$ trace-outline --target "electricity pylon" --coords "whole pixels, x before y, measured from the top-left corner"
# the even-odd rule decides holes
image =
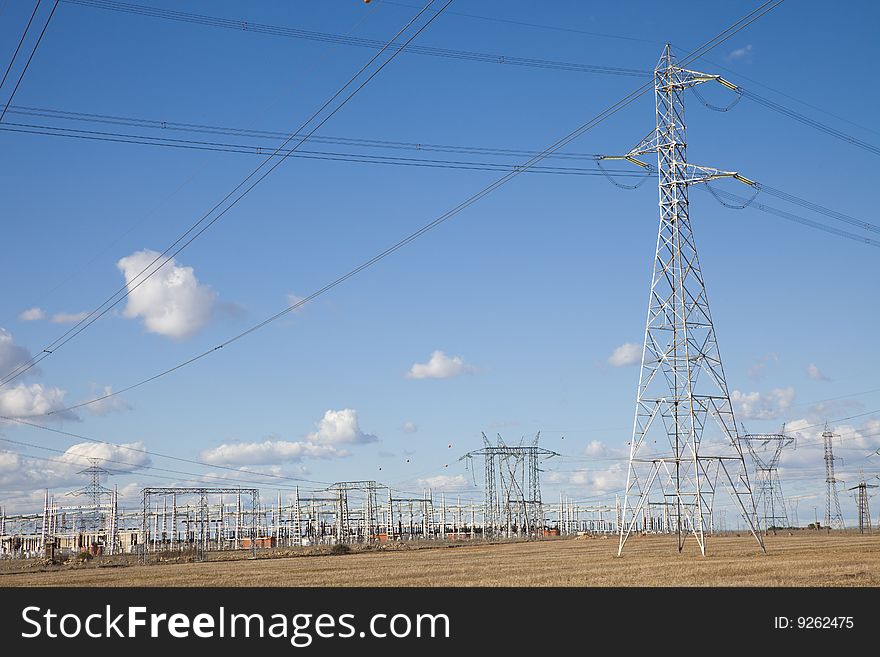
[[[822,434],[824,446],[824,456],[826,476],[825,482],[826,484],[826,501],[825,524],[827,528],[843,530],[845,527],[840,507],[837,485],[840,482],[835,478],[834,465],[835,458],[833,454],[832,442],[835,435],[826,427]]]
[[[871,533],[872,530],[868,499],[869,501],[868,488],[877,488],[878,486],[874,484],[869,484],[866,482],[863,470],[860,470],[860,476],[858,485],[848,490],[856,490],[856,501],[858,509],[859,518],[858,523],[860,533]]]
[[[104,529],[103,504],[102,499],[108,497],[112,499],[114,491],[101,484],[102,477],[111,473],[98,465],[102,459],[96,458],[88,458],[90,466],[76,473],[89,477],[89,484],[67,494],[73,496],[85,496],[88,500],[87,510],[82,515],[82,530],[89,532],[99,532]]]
[[[656,129],[622,158],[645,168],[653,168],[637,157],[656,151],[658,164],[660,221],[649,304],[620,534],[618,556],[649,503],[649,495],[656,484],[672,502],[671,516],[681,552],[688,534],[694,535],[703,556],[706,552],[705,532],[710,528],[715,490],[719,479],[731,492],[735,505],[763,551],[765,545],[758,529],[756,511],[711,316],[688,210],[688,186],[723,178],[733,178],[747,184],[755,184],[737,173],[687,164],[683,92],[696,85],[710,80],[735,88],[721,77],[680,68],[667,44],[655,71]],[[716,426],[706,426],[711,417]]]
[[[782,450],[794,442],[794,437],[785,434],[783,425],[782,433],[775,434],[746,434],[739,436],[740,443],[745,444],[755,463],[756,469],[756,506],[761,511],[759,520],[765,532],[770,529],[790,527],[778,471],[778,467]]]

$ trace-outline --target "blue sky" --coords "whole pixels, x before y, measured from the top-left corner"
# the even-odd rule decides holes
[[[639,367],[608,362],[617,347],[642,340],[657,224],[656,191],[651,181],[634,191],[619,190],[600,176],[524,174],[405,249],[285,318],[191,366],[96,408],[31,421],[83,435],[192,459],[327,482],[371,478],[412,491],[431,486],[470,498],[479,494],[457,457],[480,446],[480,431],[514,440],[542,431],[542,444],[567,456],[547,463],[545,497],[611,500],[622,487],[620,454],[629,438]],[[210,348],[311,292],[467,198],[501,174],[483,171],[403,167],[289,158],[238,206],[176,258],[143,296],[133,297],[0,394],[4,414],[21,415],[91,399],[109,386],[117,390]],[[724,209],[709,194],[693,193],[691,212],[728,381],[740,419],[751,432],[803,426],[801,448],[782,457],[785,494],[802,497],[801,522],[821,503],[822,463],[814,423],[861,415],[834,423],[841,435],[839,471],[851,486],[859,466],[875,474],[880,434],[880,392],[876,383],[877,249],[755,211]],[[83,140],[3,131],[0,169],[5,271],[1,308],[4,358],[39,351],[73,324],[52,322],[91,309],[126,282],[119,262],[136,263],[143,250],[161,251],[260,163],[257,156]],[[293,130],[367,61],[373,50],[193,24],[61,2],[13,102],[14,106],[283,132]],[[402,53],[316,135],[445,145],[541,150],[638,86],[642,78],[467,61]],[[871,2],[842,11],[820,2],[785,3],[691,66],[726,78],[871,144],[878,91],[872,80],[878,10]],[[419,45],[650,71],[667,40],[682,54],[752,10],[752,3],[675,3],[674,24],[655,2],[632,7],[574,2],[543,4],[516,2],[455,3],[416,40]],[[874,222],[875,156],[744,99],[728,113],[710,112],[689,94],[687,105],[690,162],[728,169],[855,217]],[[151,0],[150,6],[305,30],[387,40],[417,11],[406,2],[175,3]],[[5,443],[0,460],[0,499],[12,509],[28,506],[45,486],[63,492],[77,486],[72,464],[30,460],[21,454],[81,462],[78,458]],[[624,153],[653,127],[653,100],[648,94],[566,148],[569,153]],[[33,5],[11,0],[0,15],[0,62],[8,62]],[[83,441],[5,422],[1,437],[65,450]],[[3,123],[156,134],[135,128],[29,116],[9,110]],[[156,471],[141,469],[113,478],[128,491],[158,480]],[[763,195],[760,201],[864,236],[870,235]],[[725,104],[730,98],[721,86],[704,89],[706,99]],[[172,301],[184,304],[163,322],[154,309]],[[406,149],[373,152],[424,158],[426,153]],[[846,517],[855,515],[852,497],[840,493]],[[322,144],[313,149],[351,152],[352,148]],[[203,474],[210,468],[177,463],[177,467]],[[512,163],[516,160],[480,155],[474,159]],[[169,461],[153,456],[151,466],[174,467]],[[247,142],[275,146],[277,138]]]

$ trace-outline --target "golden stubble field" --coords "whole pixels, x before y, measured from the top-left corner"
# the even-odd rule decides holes
[[[797,533],[767,537],[768,554],[762,554],[750,536],[727,536],[710,538],[708,557],[700,556],[693,541],[683,554],[676,553],[674,538],[661,536],[633,537],[621,558],[616,557],[616,537],[571,539],[488,545],[484,544],[397,550],[376,550],[336,556],[300,556],[215,562],[142,565],[109,568],[88,566],[12,572],[9,561],[0,573],[0,586],[417,586],[880,586],[880,535]]]

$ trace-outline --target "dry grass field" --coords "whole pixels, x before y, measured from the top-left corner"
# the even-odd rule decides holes
[[[708,557],[701,557],[693,544],[682,554],[676,553],[674,538],[659,536],[635,537],[629,542],[622,558],[616,558],[616,538],[563,539],[534,542],[426,547],[422,549],[374,550],[334,556],[295,556],[212,562],[97,567],[93,565],[16,569],[9,561],[0,572],[0,586],[422,586],[880,586],[880,535],[802,533],[767,537],[768,554],[762,555],[750,536],[711,537]]]

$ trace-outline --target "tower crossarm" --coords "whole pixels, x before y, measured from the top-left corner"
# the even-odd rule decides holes
[[[729,171],[687,163],[681,163],[682,177],[674,182],[681,184],[696,184],[705,183],[724,178],[731,178],[751,187],[757,187],[757,183],[735,171]],[[624,160],[652,172],[656,171],[655,167],[638,159],[638,156],[657,151],[656,142],[652,145],[645,141],[625,155],[601,155],[599,160]]]

